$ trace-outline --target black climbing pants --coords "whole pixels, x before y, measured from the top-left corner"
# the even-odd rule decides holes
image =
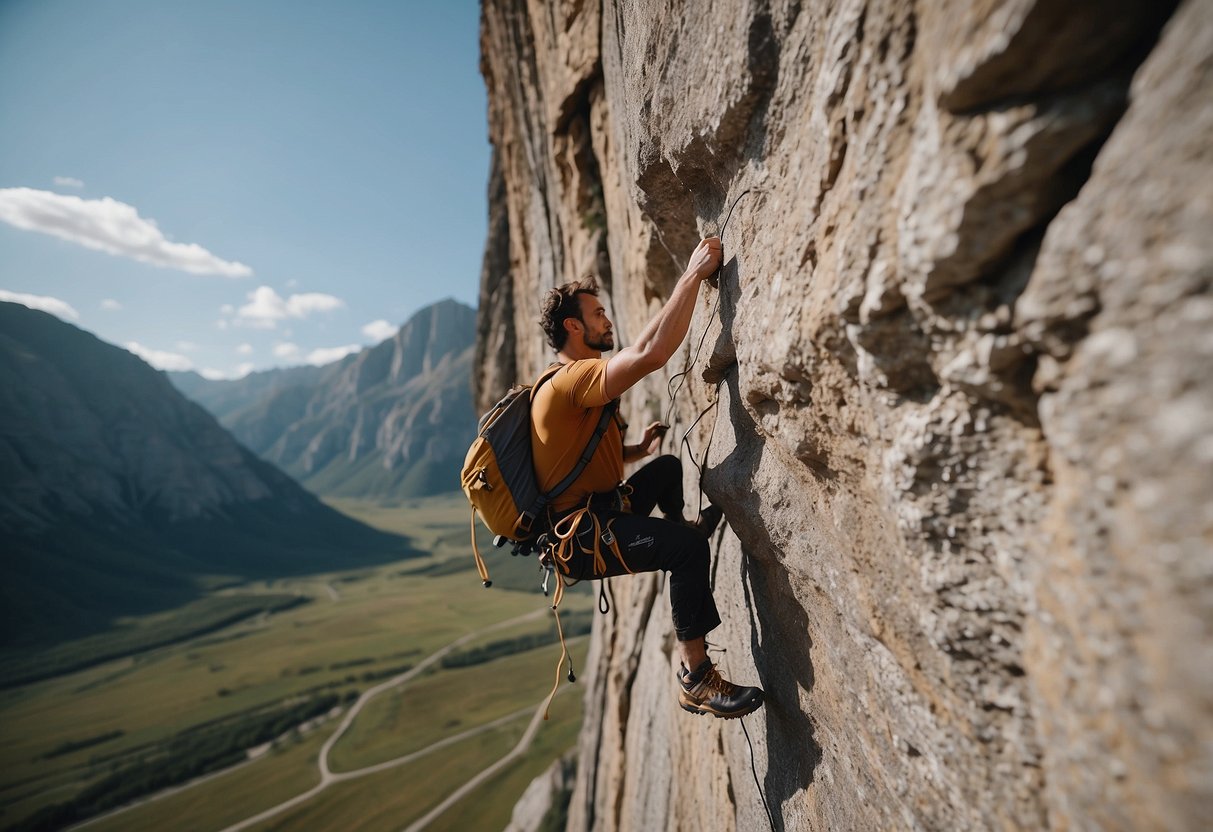
[[[711,590],[710,575],[711,558],[708,540],[697,530],[684,524],[681,519],[683,504],[681,463],[677,456],[665,455],[655,459],[629,477],[631,512],[622,512],[613,507],[593,508],[600,530],[610,530],[617,540],[619,551],[627,567],[620,563],[607,544],[598,542],[606,564],[606,575],[594,575],[593,556],[584,552],[593,549],[594,521],[587,515],[579,524],[568,577],[575,580],[601,579],[626,574],[662,570],[668,572],[673,621],[678,641],[689,641],[702,637],[721,623]],[[655,507],[660,508],[669,519],[647,516]]]

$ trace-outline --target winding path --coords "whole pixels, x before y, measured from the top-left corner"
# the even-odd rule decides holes
[[[543,719],[547,698],[545,697],[536,710],[529,725],[517,744],[510,752],[482,771],[451,794],[429,812],[406,828],[403,832],[419,832],[440,815],[482,783],[491,777],[508,764],[522,756],[528,749]],[[563,687],[560,692],[569,689]]]
[[[321,748],[318,761],[321,782],[311,789],[227,828],[222,832],[238,832],[306,802],[334,783],[365,776],[407,763],[430,752],[499,726],[529,711],[529,706],[492,722],[469,729],[404,756],[352,771],[335,773],[330,770],[328,758],[331,750],[344,734],[365,705],[377,695],[410,680],[453,650],[478,637],[493,631],[506,628],[546,614],[547,609],[543,607],[531,612],[464,635],[431,654],[411,669],[365,691],[346,713],[338,727]],[[499,764],[510,759],[528,746],[537,726],[534,718],[521,742]],[[541,719],[543,706],[541,702],[536,716]]]
[[[307,801],[332,784],[372,774],[405,764],[429,753],[504,724],[530,711],[529,706],[485,724],[471,728],[400,757],[349,772],[333,773],[329,767],[328,757],[331,750],[348,729],[362,708],[375,696],[409,681],[453,650],[482,635],[546,615],[547,607],[542,607],[529,613],[476,630],[453,641],[428,656],[411,669],[365,691],[345,715],[338,727],[322,747],[317,761],[322,781],[310,790],[227,828],[224,832],[241,830]],[[145,797],[121,807],[90,818],[69,828],[75,830],[110,818],[155,801],[168,797],[250,765],[258,761],[250,759]],[[533,719],[521,743],[496,766],[524,751],[534,734],[536,723]],[[543,702],[536,716],[541,718]]]

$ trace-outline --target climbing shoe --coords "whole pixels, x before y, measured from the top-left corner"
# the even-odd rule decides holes
[[[684,710],[696,714],[709,713],[719,718],[737,718],[753,712],[763,704],[764,693],[760,688],[735,685],[724,679],[711,661],[707,660],[692,673],[683,666],[679,672],[679,704]]]

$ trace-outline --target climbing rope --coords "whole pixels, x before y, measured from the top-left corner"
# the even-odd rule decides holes
[[[775,826],[772,814],[766,799],[757,774],[753,744],[745,724],[745,717],[739,718],[739,721],[748,744],[751,771],[772,831],[775,832]]]
[[[715,426],[715,419],[703,451],[702,461],[698,461],[689,440],[690,434],[706,414],[718,405],[720,388],[723,384],[723,378],[716,385],[713,401],[702,410],[683,433],[679,450],[680,458],[684,447],[688,453],[691,463],[697,470],[698,505],[697,514],[702,514],[703,496],[702,482]],[[670,425],[675,409],[678,395],[683,389],[686,377],[697,362],[712,321],[716,316],[722,292],[718,289],[715,300],[694,352],[682,370],[670,378],[667,384],[669,399],[665,422]],[[720,237],[723,245],[724,236],[734,210],[743,197],[752,193],[762,193],[762,189],[748,188],[736,196],[716,236]],[[666,244],[657,225],[653,223],[659,241],[677,265],[677,260]],[[724,264],[722,247],[722,262],[712,277],[718,278]]]
[[[720,398],[720,389],[724,382],[723,378],[716,384],[712,402],[699,413],[683,433],[679,450],[680,458],[684,447],[697,471],[698,508],[697,514],[702,515],[704,493],[702,483],[715,430],[716,419],[714,419],[703,449],[702,460],[698,460],[688,439],[691,433],[707,413],[717,408]],[[721,291],[718,286],[717,295],[696,347],[682,371],[672,376],[667,384],[669,402],[665,422],[670,425],[676,405],[678,395],[683,389],[686,377],[697,362],[711,324],[715,317],[720,304]],[[757,772],[753,744],[743,717],[739,720],[747,742],[751,772],[772,832],[775,832],[775,823]],[[759,190],[750,188],[744,191],[735,198],[717,235],[722,241],[733,212],[741,198]],[[654,224],[658,240],[678,266],[677,259],[666,245],[658,227]],[[713,277],[718,277],[723,267],[723,250],[722,261]],[[718,652],[725,652],[723,648],[717,648]]]

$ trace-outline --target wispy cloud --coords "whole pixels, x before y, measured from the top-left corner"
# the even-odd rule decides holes
[[[52,179],[54,184],[61,187],[80,188],[84,188],[84,183],[82,180],[72,177],[60,176],[56,176]]]
[[[47,312],[61,318],[69,319],[74,321],[79,320],[79,313],[68,303],[55,297],[34,295],[9,291],[0,289],[0,301],[6,301],[18,303],[30,308]]]
[[[101,301],[100,306],[101,309],[107,311],[119,311],[123,309],[122,304],[116,300],[107,298]]]
[[[368,323],[361,328],[361,332],[368,338],[376,342],[380,342],[389,338],[396,334],[398,328],[387,321],[382,319]]]
[[[236,352],[241,355],[250,355],[253,353],[254,349],[250,343],[242,343],[236,347]]]
[[[255,368],[252,362],[246,362],[238,365],[233,371],[229,372],[224,371],[213,368],[204,368],[198,371],[200,375],[209,380],[233,380],[241,378],[247,375]]]
[[[193,362],[186,356],[176,353],[148,348],[134,341],[124,343],[125,348],[156,368],[161,370],[186,371],[193,369]]]
[[[354,344],[349,345],[327,348],[316,349],[309,353],[306,359],[307,363],[317,366],[328,364],[339,360],[362,349],[361,345]]]
[[[316,312],[330,311],[345,306],[344,301],[334,296],[321,293],[294,294],[284,298],[269,286],[261,286],[247,295],[249,302],[236,310],[237,319],[241,322],[257,328],[272,329],[281,321],[290,318],[302,319]]]
[[[154,220],[141,217],[133,206],[108,198],[90,199],[27,188],[0,188],[0,220],[21,229],[49,234],[92,249],[162,267],[175,269],[195,274],[214,274],[230,277],[246,277],[254,274],[250,266],[220,258],[199,245],[173,242],[166,239]]]
[[[273,353],[277,358],[289,359],[297,357],[299,353],[299,346],[289,342],[277,343],[273,348]]]

